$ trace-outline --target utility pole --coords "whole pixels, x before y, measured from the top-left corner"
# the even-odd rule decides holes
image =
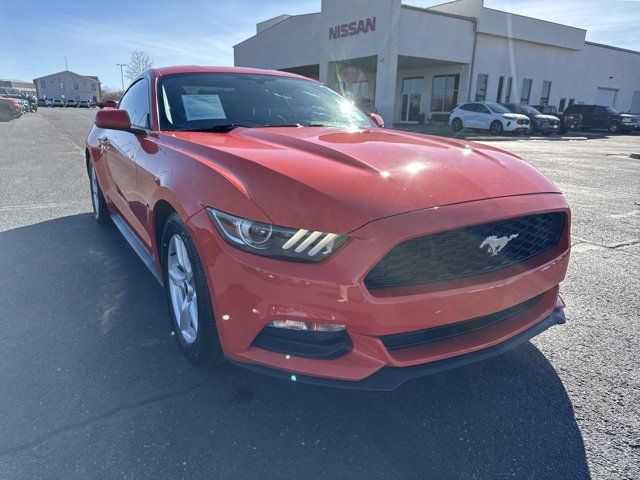
[[[127,65],[128,64],[119,64],[121,63],[115,65],[120,66],[121,72],[122,90],[124,93],[124,86],[123,71],[123,67]]]
[[[65,61],[65,70],[68,71],[68,65],[67,58],[66,56],[64,57]]]

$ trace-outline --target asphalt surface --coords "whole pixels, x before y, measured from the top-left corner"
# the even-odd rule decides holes
[[[640,136],[557,139],[503,139],[492,143],[517,153],[538,167],[562,188],[573,210],[573,250],[569,274],[562,286],[568,324],[553,327],[530,342],[498,358],[407,383],[392,393],[348,391],[290,383],[253,373],[229,364],[207,370],[195,368],[182,358],[171,335],[162,290],[115,229],[100,228],[92,218],[82,146],[95,110],[41,109],[18,120],[0,124],[0,386],[0,479],[296,479],[495,479],[499,478],[640,479],[640,376],[639,372],[640,162],[628,156],[640,152]]]

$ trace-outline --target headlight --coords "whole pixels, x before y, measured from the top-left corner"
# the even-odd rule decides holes
[[[209,206],[206,210],[218,231],[229,244],[242,250],[252,253],[277,258],[307,262],[318,262],[323,260],[336,250],[346,241],[347,237],[343,235],[283,227],[246,219],[215,210]]]

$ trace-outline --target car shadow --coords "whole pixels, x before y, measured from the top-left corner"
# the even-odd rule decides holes
[[[75,478],[79,470],[94,479],[96,465],[108,464],[137,478],[200,478],[203,471],[214,473],[234,472],[227,478],[590,478],[583,441],[570,400],[555,369],[536,347],[528,343],[501,356],[483,362],[413,381],[389,393],[322,388],[263,376],[229,364],[207,369],[193,367],[180,355],[170,335],[163,290],[115,229],[99,227],[89,213],[48,221],[0,233],[0,326],[3,332],[0,354],[0,397],[5,408],[0,411],[0,452],[6,465],[28,477]]]

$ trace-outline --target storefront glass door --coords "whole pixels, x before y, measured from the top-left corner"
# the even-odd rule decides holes
[[[414,78],[407,78],[403,79],[402,90],[401,122],[416,122],[419,120],[422,98],[422,94],[424,86],[424,77],[416,77]]]

